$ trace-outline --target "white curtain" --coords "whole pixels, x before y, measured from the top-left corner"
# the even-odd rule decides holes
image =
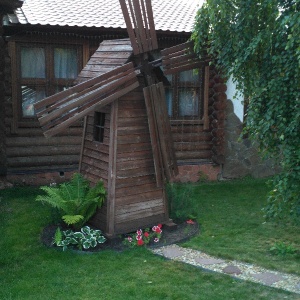
[[[77,50],[75,49],[59,48],[54,48],[54,68],[55,78],[60,78],[69,79],[76,78],[78,73],[77,68],[78,70],[77,63]]]

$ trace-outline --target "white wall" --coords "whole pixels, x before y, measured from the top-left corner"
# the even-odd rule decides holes
[[[242,94],[241,93],[237,93],[236,85],[237,84],[233,82],[232,75],[227,82],[227,92],[226,90],[227,99],[232,100],[234,108],[234,112],[241,122],[243,122],[244,108],[243,102],[244,98]]]

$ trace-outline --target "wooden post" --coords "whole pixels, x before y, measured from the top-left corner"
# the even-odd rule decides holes
[[[109,165],[108,172],[109,170],[108,179],[108,193],[107,197],[108,199],[107,208],[108,214],[107,231],[108,235],[114,235],[115,219],[115,198],[116,176],[117,142],[117,138],[118,116],[118,101],[116,100],[112,105],[111,109],[110,132],[109,155]]]

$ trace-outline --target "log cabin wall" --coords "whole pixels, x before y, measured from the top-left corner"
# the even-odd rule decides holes
[[[10,181],[27,183],[32,184],[47,184],[51,181],[59,182],[67,179],[71,173],[78,170],[79,155],[81,147],[82,126],[83,122],[79,122],[73,127],[53,138],[47,139],[43,136],[42,131],[37,123],[33,125],[31,123],[26,126],[16,126],[15,117],[17,108],[15,107],[11,97],[7,97],[5,104],[5,124],[3,124],[5,131],[5,137],[1,141],[5,144],[7,156],[4,157],[2,165],[7,166],[4,171]],[[203,132],[202,126],[172,126],[178,160],[182,161],[185,164],[192,159],[193,155],[199,153],[205,158],[208,158],[208,145],[202,145],[198,138],[199,134],[211,144],[207,132]],[[44,32],[24,33],[13,32],[11,27],[8,34],[16,36],[9,40],[10,47],[15,45],[14,41],[20,39],[25,43],[31,44],[37,37],[42,42],[52,43],[46,28]],[[161,32],[158,32],[159,48],[169,47],[183,42],[187,40],[188,36],[184,35],[180,36],[176,35],[168,36]],[[92,37],[86,36],[87,47],[85,51],[86,61],[102,39],[107,39],[108,36],[103,35],[102,36]],[[8,67],[8,78],[15,75],[10,70],[18,67],[18,63],[10,53],[11,60],[6,60]],[[109,38],[119,38],[127,35],[126,31],[110,34]],[[53,41],[59,38],[64,39],[65,33],[51,33]],[[76,34],[68,33],[69,36],[76,40]],[[191,138],[187,139],[187,132]],[[86,34],[82,33],[80,39]],[[11,91],[15,94],[14,87]]]
[[[58,34],[56,38],[51,37],[46,34],[44,36],[36,35],[24,35],[8,38],[9,54],[11,59],[10,66],[13,78],[11,85],[11,96],[6,103],[6,116],[5,120],[6,138],[6,149],[7,179],[12,182],[20,182],[33,185],[42,184],[49,184],[49,182],[61,182],[69,179],[73,172],[78,170],[78,165],[80,153],[80,148],[82,140],[82,120],[76,123],[56,136],[51,138],[45,138],[38,122],[35,116],[24,117],[20,100],[22,97],[20,87],[27,84],[22,82],[21,71],[21,64],[20,51],[21,47],[39,47],[49,54],[51,47],[62,47],[69,48],[74,46],[81,50],[77,54],[79,72],[88,59],[89,43],[80,39],[66,37]],[[47,55],[45,61],[46,75],[48,77],[52,70],[53,66]],[[41,86],[39,79],[28,79],[28,86],[34,90],[34,86]],[[51,81],[46,76],[45,90],[50,92],[56,82],[52,81],[51,85],[47,84]]]
[[[20,84],[19,79],[15,77],[10,83],[10,94],[6,101],[1,102],[5,107],[5,121],[3,125],[5,132],[5,139],[0,140],[5,143],[5,157],[0,165],[5,165],[4,173],[9,181],[35,185],[46,184],[50,182],[61,182],[69,179],[73,173],[78,170],[82,140],[83,120],[77,122],[56,136],[49,138],[45,138],[38,122],[35,117],[24,121],[20,119],[22,113],[21,108],[16,106],[16,98],[19,97],[17,88]],[[90,57],[91,53],[99,43],[101,37],[92,37],[91,39],[73,36],[74,37],[67,36],[58,33],[49,35],[45,33],[38,34],[20,34],[12,38],[8,38],[8,42],[10,59],[7,63],[8,77],[15,76],[16,72],[20,66],[20,62],[18,56],[19,44],[26,45],[60,45],[68,47],[68,45],[76,46],[80,45],[82,50],[79,56],[81,63],[80,71],[87,62]]]

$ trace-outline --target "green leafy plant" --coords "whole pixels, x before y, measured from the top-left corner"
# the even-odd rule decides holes
[[[83,226],[80,231],[75,232],[71,230],[61,231],[59,227],[55,233],[54,240],[54,244],[55,244],[60,247],[63,247],[63,251],[64,251],[70,246],[77,246],[80,250],[84,249],[88,249],[92,247],[96,247],[98,243],[99,244],[103,243],[107,240],[106,239],[102,234],[101,230],[96,230],[92,229],[88,226]]]
[[[158,224],[157,226],[153,226],[151,230],[147,227],[144,231],[141,229],[137,230],[136,233],[128,234],[125,239],[124,238],[123,244],[132,248],[138,246],[143,246],[148,244],[153,241],[155,243],[159,242],[160,239],[162,234],[162,224]]]
[[[299,1],[270,0],[266,1],[258,0],[238,0],[234,1],[220,0],[207,0],[199,10],[196,17],[192,38],[195,43],[195,49],[201,58],[205,59],[209,56],[212,65],[221,70],[225,78],[232,76],[239,90],[243,93],[248,104],[246,116],[245,133],[249,133],[251,138],[258,142],[262,155],[274,159],[281,168],[281,173],[272,178],[272,186],[268,198],[268,205],[266,209],[266,217],[285,219],[290,216],[295,220],[300,220],[300,203],[299,199],[300,189],[299,179],[300,175],[300,99],[299,95],[300,79],[300,8]]]
[[[61,218],[67,225],[71,225],[77,228],[81,227],[92,217],[96,210],[96,209],[101,207],[106,197],[106,191],[103,185],[103,181],[101,179],[94,187],[90,187],[89,181],[84,178],[81,174],[75,172],[70,182],[64,183],[58,186],[44,186],[39,188],[47,194],[43,195],[36,196],[36,200],[46,203],[58,210]]]
[[[272,254],[284,256],[288,254],[293,254],[297,253],[297,249],[292,246],[293,245],[282,243],[284,242],[276,242],[270,249],[270,251]]]
[[[180,186],[172,183],[169,183],[166,187],[166,189],[170,205],[170,217],[177,222],[183,222],[188,219],[193,219],[194,221],[197,217],[197,213],[194,209],[194,205],[191,203],[192,195],[192,186],[188,184],[186,184],[184,189],[181,189]]]

